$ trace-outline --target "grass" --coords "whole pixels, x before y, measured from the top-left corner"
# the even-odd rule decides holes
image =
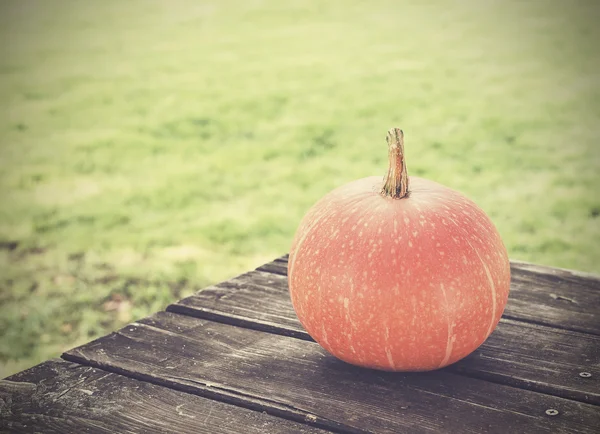
[[[492,218],[503,236],[511,258],[600,273],[600,96],[596,42],[600,37],[600,9],[596,2],[529,1],[446,2],[344,1],[117,1],[93,2],[12,0],[0,5],[0,331],[0,377],[30,366],[156,310],[208,284],[236,275],[286,252],[300,218],[315,201],[332,188],[354,179],[386,172],[386,129],[398,125],[405,129],[409,173],[433,179],[471,196]]]

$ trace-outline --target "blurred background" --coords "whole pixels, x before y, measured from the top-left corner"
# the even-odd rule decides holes
[[[300,218],[315,201],[335,187],[361,177],[384,174],[387,168],[386,130],[394,125],[404,128],[409,174],[429,178],[463,192],[479,204],[495,222],[513,259],[600,273],[600,94],[599,81],[600,1],[458,1],[312,0],[30,1],[4,0],[0,8],[0,378],[18,371],[148,314],[207,285],[237,275],[287,252]]]

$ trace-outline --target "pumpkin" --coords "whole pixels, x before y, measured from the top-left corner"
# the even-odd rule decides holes
[[[299,225],[290,250],[288,266],[289,291],[294,309],[302,325],[314,340],[335,357],[354,365],[388,371],[426,371],[445,367],[469,355],[485,341],[498,324],[508,298],[510,282],[510,268],[507,252],[499,233],[486,213],[462,194],[431,180],[408,176],[404,156],[404,136],[402,130],[395,128],[388,131],[389,168],[386,177],[368,177],[351,182],[328,193],[309,210]]]

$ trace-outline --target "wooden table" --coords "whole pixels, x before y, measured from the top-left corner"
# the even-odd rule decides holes
[[[255,270],[208,288],[105,337],[66,352],[61,359],[52,360],[0,381],[0,426],[3,432],[108,432],[283,433],[400,433],[407,432],[600,433],[600,277],[512,261],[512,293],[502,321],[489,339],[471,356],[445,369],[427,373],[386,373],[353,367],[331,357],[308,337],[296,318],[287,293],[287,257],[282,257]]]

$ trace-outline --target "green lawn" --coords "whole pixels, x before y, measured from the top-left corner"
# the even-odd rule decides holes
[[[462,1],[361,1],[258,0],[204,1],[12,1],[0,5],[0,377],[27,367],[156,310],[208,284],[236,275],[286,252],[301,216],[316,200],[332,188],[356,178],[386,173],[385,132],[393,125],[405,129],[409,174],[427,177],[464,192],[486,210],[500,230],[512,258],[600,273],[600,100],[599,77],[600,3],[593,1]]]

